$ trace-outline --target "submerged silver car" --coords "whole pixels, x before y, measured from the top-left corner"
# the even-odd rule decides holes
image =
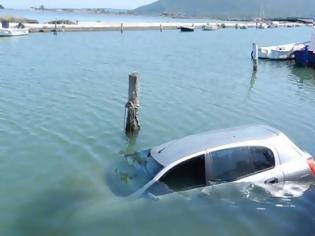
[[[314,181],[315,171],[315,163],[310,154],[301,150],[281,132],[271,127],[263,125],[256,125],[215,131],[203,133],[186,137],[163,144],[150,150],[140,152],[131,158],[130,164],[136,164],[138,170],[145,176],[145,180],[141,176],[142,187],[138,186],[138,190],[132,195],[139,195],[145,193],[149,193],[155,195],[161,195],[176,191],[184,191],[195,188],[203,187],[228,182],[251,182],[259,184],[282,184],[287,181]],[[137,173],[134,177],[136,181]]]

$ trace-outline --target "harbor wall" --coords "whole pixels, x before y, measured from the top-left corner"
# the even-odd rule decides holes
[[[181,23],[177,22],[173,23],[158,22],[154,23],[110,23],[112,24],[97,22],[80,22],[77,24],[70,24],[72,25],[64,24],[58,24],[56,27],[57,31],[64,32],[79,32],[102,31],[121,31],[123,27],[123,31],[134,31],[157,30],[175,30],[182,26],[187,27],[193,26],[197,29],[201,29],[203,26],[208,24],[213,25],[217,25],[221,28],[239,28],[243,26],[245,28],[256,28],[257,25],[256,22],[216,22],[206,23],[208,22],[200,23]],[[51,32],[55,30],[55,24],[24,24],[30,31],[30,33],[45,32]],[[308,25],[313,26],[309,24],[288,22],[281,22],[275,27],[298,27]],[[18,23],[10,23],[11,27],[15,27]]]

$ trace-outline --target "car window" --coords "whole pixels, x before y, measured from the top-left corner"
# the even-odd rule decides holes
[[[275,165],[275,159],[273,153],[270,149],[263,147],[250,147],[249,149],[253,164],[254,170],[257,172],[267,169],[273,168]]]
[[[159,182],[165,183],[169,188],[175,191],[181,191],[190,189],[198,187],[205,186],[206,185],[205,170],[205,155],[200,155],[202,156],[195,157],[191,159],[181,163],[177,165],[170,170],[163,176],[160,178]]]
[[[246,175],[253,172],[252,166],[249,160],[249,155],[247,146],[239,148],[227,149],[211,153],[212,159],[212,168],[211,181],[222,182],[228,182],[233,181],[237,179],[242,176]]]
[[[267,148],[263,147],[237,147],[239,148],[234,148],[222,150],[211,153],[212,161],[211,172],[209,175],[211,179],[209,181],[220,182],[230,182],[252,174],[272,168],[275,164],[275,160],[272,151]]]

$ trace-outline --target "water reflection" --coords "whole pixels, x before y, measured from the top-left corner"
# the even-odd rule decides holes
[[[133,153],[136,151],[137,139],[137,135],[127,135],[127,137],[124,137],[127,142],[126,147],[125,147],[120,151],[120,155],[121,154],[125,156]]]
[[[300,84],[304,84],[315,86],[315,70],[311,68],[306,68],[294,66],[292,67],[291,68],[292,74],[299,80],[297,80]]]
[[[275,69],[280,69],[284,67],[291,67],[295,64],[294,60],[278,60],[280,61],[276,60],[260,60],[259,63],[262,67],[272,67],[270,68],[277,70]]]
[[[247,96],[245,97],[249,98],[252,91],[255,85],[257,78],[257,71],[253,70],[250,78],[250,84],[248,89]]]

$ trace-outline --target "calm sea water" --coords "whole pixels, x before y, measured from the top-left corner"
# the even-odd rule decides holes
[[[176,31],[162,32],[106,32],[43,34],[33,34],[28,37],[14,38],[0,38],[0,210],[0,235],[206,235],[315,235],[315,188],[300,192],[299,186],[293,186],[292,190],[301,194],[297,197],[278,197],[258,187],[243,185],[223,185],[202,191],[169,195],[158,201],[147,199],[121,199],[110,191],[111,183],[106,178],[107,173],[125,161],[122,153],[157,145],[166,141],[186,135],[214,129],[256,123],[266,123],[282,130],[305,150],[315,155],[315,71],[311,69],[296,68],[291,62],[260,62],[258,74],[253,74],[250,57],[251,43],[255,42],[265,45],[309,40],[312,29],[308,28],[257,30],[221,30],[214,32],[181,33]],[[127,99],[128,73],[138,71],[141,76],[141,121],[142,129],[137,139],[130,142],[123,133],[124,105]]]

